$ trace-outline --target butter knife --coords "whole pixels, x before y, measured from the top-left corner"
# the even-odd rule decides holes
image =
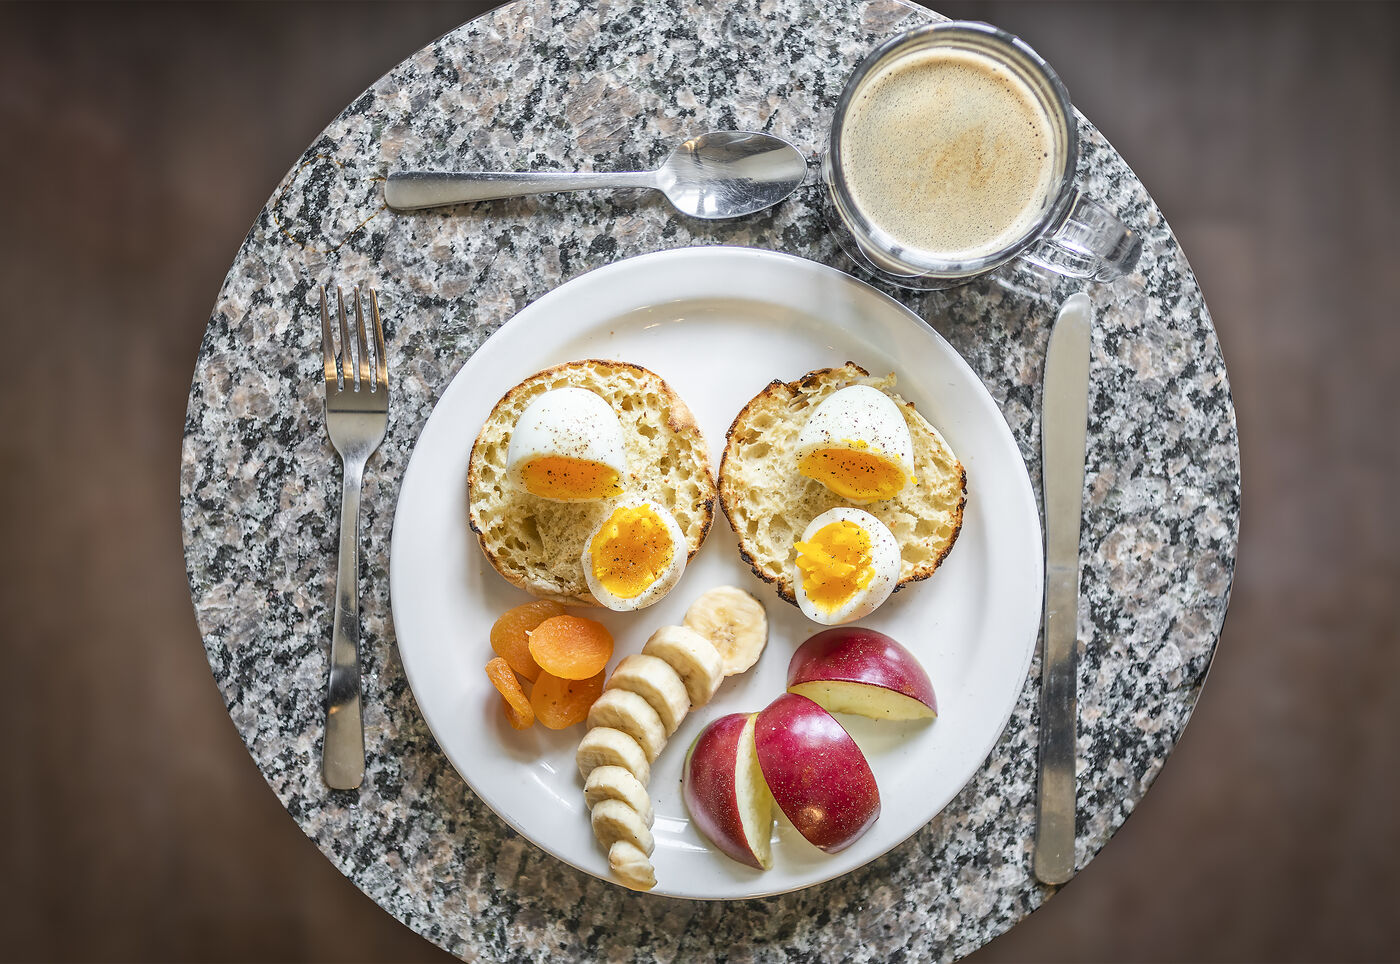
[[[1076,649],[1079,578],[1079,541],[1085,467],[1092,306],[1086,293],[1077,293],[1064,302],[1052,331],[1046,358],[1042,407],[1042,464],[1046,535],[1046,587],[1039,752],[1040,759],[1033,869],[1036,877],[1047,884],[1063,884],[1074,875],[1075,848],[1077,689]]]

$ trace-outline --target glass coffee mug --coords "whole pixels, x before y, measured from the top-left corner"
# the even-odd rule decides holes
[[[822,165],[824,209],[843,249],[863,267],[898,285],[925,290],[963,284],[1018,257],[1071,277],[1109,281],[1133,269],[1141,250],[1140,237],[1074,186],[1079,137],[1066,88],[1048,64],[1019,38],[982,22],[944,22],[899,34],[879,46],[858,65],[838,100]]]

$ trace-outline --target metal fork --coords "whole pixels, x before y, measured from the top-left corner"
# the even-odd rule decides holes
[[[364,738],[361,713],[360,626],[358,582],[359,558],[358,534],[361,485],[367,460],[380,444],[386,432],[388,405],[387,359],[375,290],[368,290],[374,334],[374,362],[372,366],[359,286],[353,291],[357,341],[352,346],[343,294],[337,286],[340,349],[338,361],[327,307],[325,286],[321,286],[321,320],[324,363],[326,423],[331,442],[343,461],[343,479],[339,555],[331,652],[323,765],[325,783],[336,789],[358,788],[364,775]]]

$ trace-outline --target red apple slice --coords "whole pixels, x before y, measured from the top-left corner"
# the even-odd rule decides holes
[[[837,720],[817,703],[802,695],[789,693],[779,697],[758,714],[754,727],[755,748],[762,773],[775,802],[802,835],[821,850],[834,854],[855,842],[879,818],[880,800],[875,778],[862,751]]]
[[[938,714],[932,682],[912,653],[889,636],[874,630],[861,627],[837,627],[813,635],[797,649],[790,660],[787,691],[808,697],[829,711],[856,714],[876,719],[893,720],[932,719]]]
[[[771,868],[772,799],[759,766],[754,740],[755,714],[738,713],[720,717],[709,724],[692,744],[683,768],[683,799],[698,829],[720,850],[737,861],[758,869]]]

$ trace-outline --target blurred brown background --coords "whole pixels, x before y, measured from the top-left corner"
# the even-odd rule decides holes
[[[204,660],[185,584],[177,504],[179,450],[189,378],[209,308],[246,229],[285,171],[328,120],[387,68],[491,3],[0,6],[0,506],[0,627],[7,681],[0,717],[7,752],[1,797],[0,955],[7,959],[442,960],[446,958],[359,893],[314,849],[266,787],[227,717]],[[957,3],[936,5],[945,14],[991,20],[1022,35],[1058,66],[1074,97],[1148,184],[1192,259],[1219,330],[1237,404],[1244,468],[1243,531],[1232,605],[1213,670],[1188,732],[1137,813],[1094,862],[1049,905],[977,954],[974,960],[1343,960],[1400,958],[1394,911],[1400,904],[1400,647],[1397,386],[1400,348],[1393,288],[1400,108],[1400,6]]]

